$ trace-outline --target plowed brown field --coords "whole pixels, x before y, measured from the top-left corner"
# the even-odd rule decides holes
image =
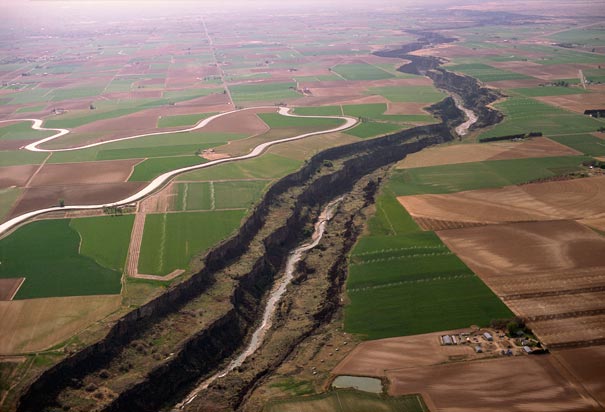
[[[88,184],[115,183],[127,181],[132,172],[134,166],[139,163],[142,159],[129,159],[125,160],[105,161],[76,163],[54,164],[45,164],[29,185],[32,187],[55,185],[59,182],[64,185],[79,184]]]
[[[597,177],[514,186],[497,189],[476,190],[444,195],[423,195],[398,197],[399,201],[415,219],[434,219],[440,221],[480,223],[495,223],[565,219],[597,219],[605,217],[605,177]],[[428,226],[427,229],[445,229]]]
[[[605,341],[605,289],[605,238],[574,221],[545,221],[541,222],[519,223],[450,230],[437,232],[441,239],[453,251],[518,315],[526,318],[536,334],[545,344],[552,348],[571,345],[587,345],[600,340]]]

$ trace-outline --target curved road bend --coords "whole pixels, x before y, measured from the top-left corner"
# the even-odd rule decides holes
[[[181,168],[167,172],[157,177],[146,186],[138,192],[124,199],[110,203],[90,205],[70,205],[62,207],[57,206],[35,210],[13,218],[0,225],[0,236],[20,224],[34,217],[50,212],[70,210],[84,210],[99,209],[104,207],[121,206],[141,200],[163,186],[174,177],[180,174],[213,166],[219,164],[254,158],[259,156],[269,147],[278,144],[297,140],[312,136],[342,131],[356,125],[358,120],[354,118],[343,116],[301,116],[290,113],[290,108],[280,107],[279,114],[290,117],[309,118],[328,118],[345,120],[344,124],[331,129],[303,134],[296,136],[263,143],[257,146],[248,154],[235,157],[220,159],[197,165]],[[183,133],[201,129],[213,120],[238,111],[265,108],[274,108],[273,106],[254,107],[217,114],[201,121],[193,127],[176,131],[157,132],[132,136],[105,141],[72,148],[56,149],[42,149],[38,146],[67,134],[71,131],[64,129],[42,128],[43,121],[39,119],[15,119],[5,120],[0,122],[31,121],[33,130],[50,131],[57,131],[56,134],[25,146],[23,149],[36,152],[58,152],[79,150],[111,143],[143,137],[167,134]]]

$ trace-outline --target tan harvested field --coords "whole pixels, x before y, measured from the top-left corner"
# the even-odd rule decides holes
[[[526,318],[536,334],[546,345],[552,348],[578,342],[586,344],[599,339],[605,340],[605,318],[601,316],[605,311],[605,237],[574,221],[545,221],[539,222],[516,223],[440,231],[438,235],[451,250],[455,253],[519,316]]]
[[[127,181],[135,165],[142,161],[141,159],[128,159],[126,160],[103,161],[76,163],[52,164],[45,164],[32,181],[29,187],[35,187],[55,185],[58,181],[65,185],[113,183],[123,182]]]
[[[0,189],[14,186],[23,187],[39,167],[39,165],[20,165],[16,166],[10,166],[0,167]]]
[[[560,366],[549,356],[522,356],[524,357],[501,358],[471,362],[463,362],[417,368],[405,368],[394,371],[389,371],[386,375],[391,382],[389,389],[390,395],[399,395],[413,393],[422,393],[423,397],[428,397],[434,406],[436,412],[460,412],[464,411],[485,412],[501,411],[514,412],[558,411],[602,411],[602,407],[575,381],[568,381],[566,370],[561,371]]]
[[[601,93],[582,93],[584,94],[579,94],[556,96],[536,97],[536,99],[548,104],[578,113],[583,114],[585,110],[601,108],[605,103],[605,96]]]
[[[398,197],[399,201],[415,219],[432,219],[440,221],[471,223],[497,223],[570,219],[600,219],[605,217],[605,176],[513,186],[496,189],[486,189],[439,195],[419,195]]]
[[[603,379],[603,371],[605,371],[605,346],[596,346],[596,347],[565,350],[560,351],[556,353],[557,359],[569,369],[570,369],[592,396],[605,406],[605,379]]]
[[[432,147],[410,155],[397,164],[397,168],[401,169],[441,165],[465,163],[481,161],[526,158],[565,156],[581,154],[575,150],[544,137],[539,137],[519,142],[508,141],[502,142],[452,145]]]
[[[12,209],[10,217],[17,216],[29,211],[58,205],[59,199],[63,199],[66,205],[75,204],[81,205],[90,204],[101,204],[108,203],[123,199],[136,192],[146,185],[146,182],[125,182],[123,183],[87,184],[80,185],[58,186],[49,186],[30,188],[26,189],[18,204]]]
[[[605,217],[601,218],[591,219],[585,219],[578,221],[581,223],[594,228],[603,232],[605,232]]]
[[[20,277],[22,278],[12,278],[0,279],[0,301],[10,301],[15,295],[19,289],[25,279],[26,278]]]
[[[0,302],[0,328],[3,332],[0,336],[0,354],[7,355],[44,350],[68,338],[93,322],[101,319],[119,308],[121,297],[117,295],[106,295],[104,296],[85,296],[18,300],[7,302]]]

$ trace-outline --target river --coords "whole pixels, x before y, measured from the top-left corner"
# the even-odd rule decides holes
[[[181,410],[195,399],[199,393],[205,389],[216,380],[225,376],[236,368],[242,365],[246,359],[257,351],[262,344],[267,331],[271,328],[273,319],[279,302],[285,293],[294,276],[297,263],[301,260],[305,252],[317,246],[321,240],[325,231],[327,224],[333,217],[336,209],[343,198],[341,197],[330,202],[323,210],[315,224],[313,233],[311,238],[311,242],[299,246],[289,254],[282,277],[278,280],[271,291],[264,310],[261,322],[253,333],[249,343],[245,349],[223,369],[205,380],[188,395],[183,402],[177,404],[174,410]]]

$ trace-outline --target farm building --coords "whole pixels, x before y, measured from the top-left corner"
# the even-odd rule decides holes
[[[493,337],[489,332],[485,332],[483,335],[486,340],[489,341],[493,341]]]
[[[475,346],[475,349],[476,353],[483,353],[483,351],[480,345],[476,345],[478,346]]]
[[[523,350],[527,353],[528,353],[528,354],[532,352],[532,349],[528,346],[523,346]]]

